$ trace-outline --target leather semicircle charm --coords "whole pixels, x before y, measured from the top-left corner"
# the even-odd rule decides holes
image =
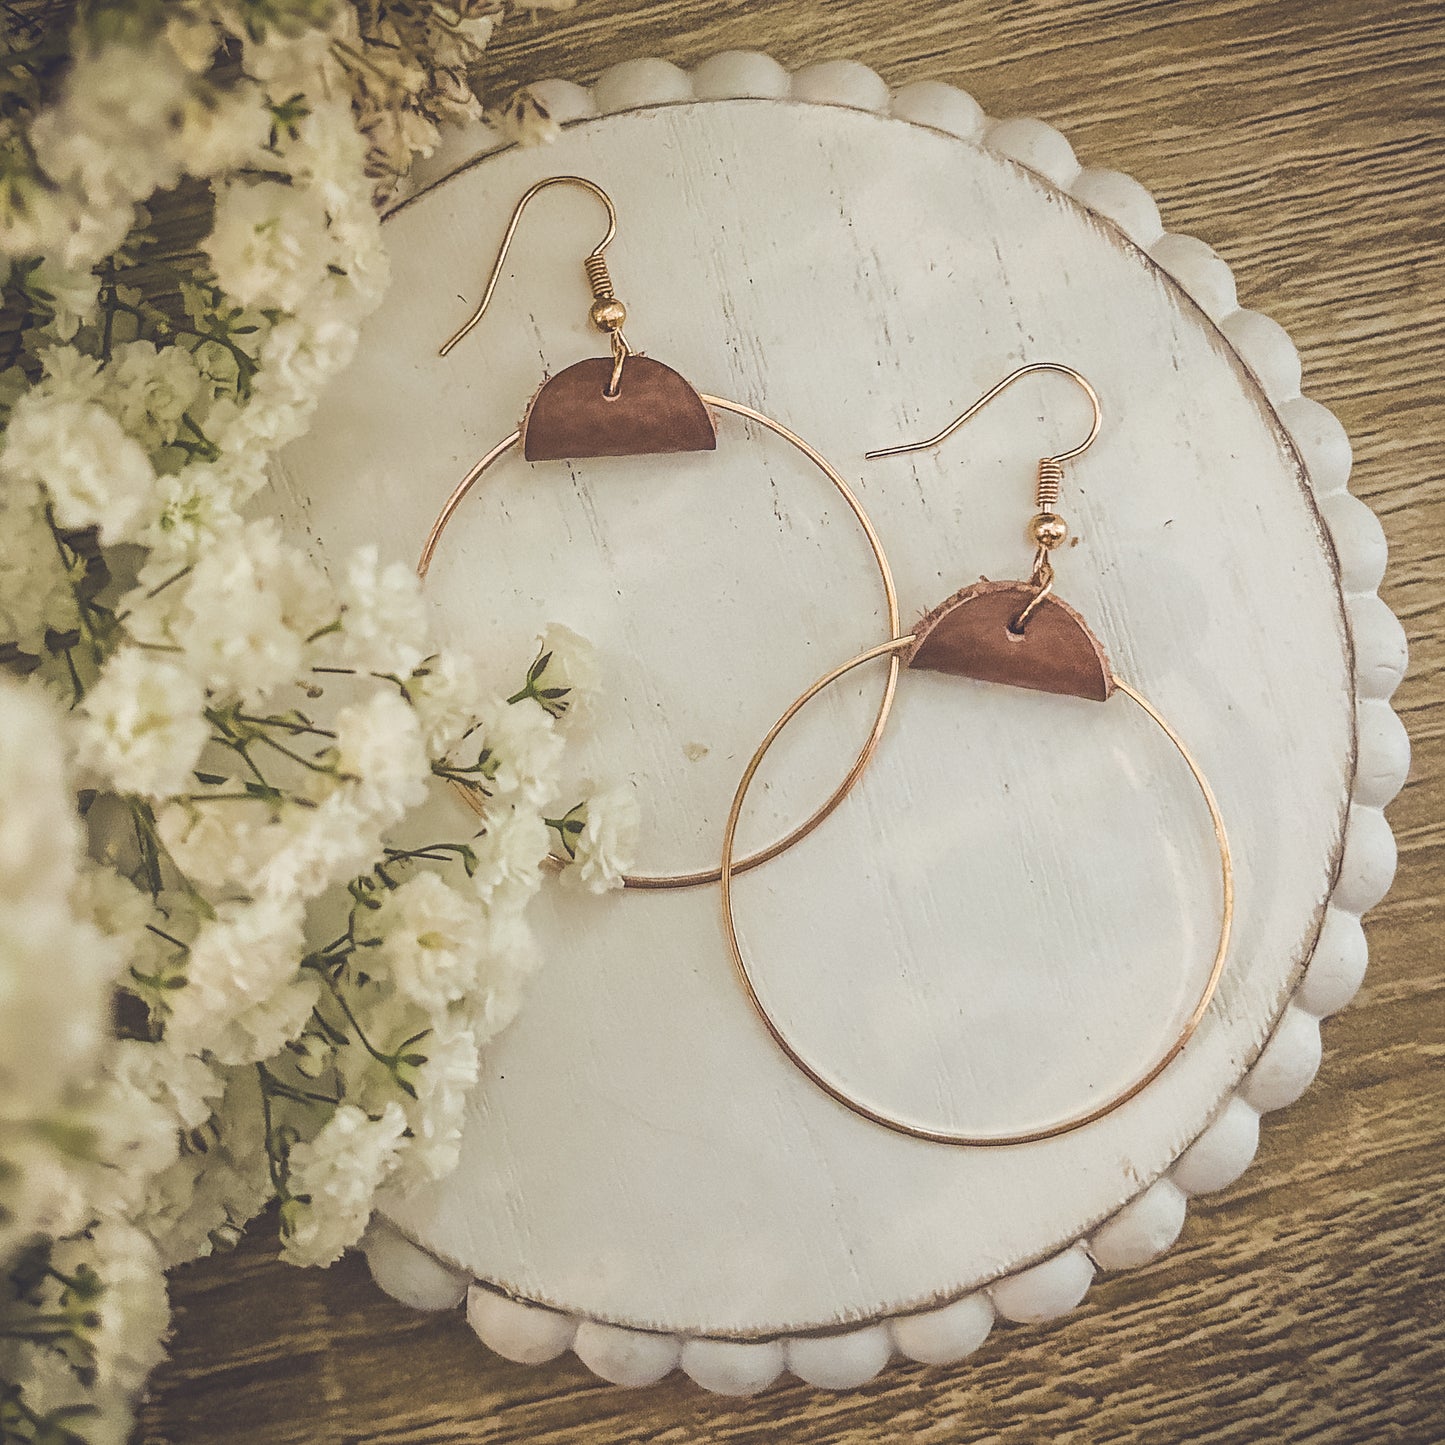
[[[697,391],[675,370],[647,357],[631,353],[626,359],[617,396],[606,395],[614,364],[610,357],[591,357],[568,367],[544,383],[533,398],[522,424],[524,457],[531,462],[606,456],[628,456],[714,450],[717,446],[715,421]]]
[[[1022,632],[1014,631],[1013,624],[1036,594],[1037,587],[1024,581],[979,582],[958,592],[925,616],[916,630],[916,640],[907,659],[909,667],[1097,701],[1107,701],[1114,688],[1112,671],[1102,646],[1078,612],[1054,596],[1045,597],[1034,610]]]

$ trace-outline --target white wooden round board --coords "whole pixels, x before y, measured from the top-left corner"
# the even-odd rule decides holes
[[[537,178],[570,171],[605,185],[621,215],[610,259],[633,343],[709,392],[759,408],[809,438],[854,482],[889,551],[907,623],[966,582],[1027,575],[1033,465],[1087,429],[1083,398],[1059,376],[1023,381],[935,452],[865,464],[864,450],[930,434],[1023,361],[1060,360],[1084,371],[1104,399],[1104,432],[1063,484],[1077,544],[1058,554],[1057,591],[1095,625],[1118,673],[1152,698],[1197,753],[1227,819],[1239,881],[1234,941],[1216,1005],[1185,1052],[1142,1096],[1090,1128],[1024,1148],[956,1149],[905,1138],[858,1119],[813,1087],[774,1048],[734,982],[713,890],[594,898],[547,888],[534,913],[545,959],[520,1018],[488,1051],[453,1178],[389,1204],[368,1251],[382,1286],[421,1307],[459,1304],[493,1349],[533,1362],[570,1348],[605,1378],[643,1384],[679,1365],[707,1388],[746,1394],[784,1370],[835,1389],[870,1378],[893,1353],[943,1363],[975,1349],[995,1319],[1045,1320],[1075,1306],[1096,1271],[1141,1263],[1173,1242],[1189,1195],[1228,1184],[1253,1156],[1260,1114],[1297,1098],[1319,1063],[1319,1020],[1354,994],[1366,957],[1359,917],[1389,886],[1395,848],[1380,810],[1403,782],[1408,745],[1387,701],[1405,665],[1401,628],[1374,593],[1385,565],[1379,523],[1346,489],[1350,447],[1333,416],[1300,394],[1300,361],[1278,325],[1237,305],[1229,269],[1202,243],[1163,233],[1153,201],[1127,176],[1080,168],[1063,136],[1035,120],[989,122],[965,93],[934,83],[889,90],[863,66],[830,63],[788,75],[765,57],[731,54],[686,74],[660,61],[629,62],[588,91],[556,81],[537,90],[569,126],[550,148],[499,150],[423,188],[387,221],[396,278],[351,367],[277,480],[282,510],[330,556],[367,542],[412,562],[440,504],[469,463],[513,429],[541,377],[600,350],[579,265],[605,223],[594,198],[555,188],[529,212],[488,317],[446,361],[436,348],[471,311],[513,201]],[[1209,966],[1221,903],[1209,819],[1177,754],[1134,710],[905,672],[885,745],[855,794],[804,844],[736,885],[741,926],[768,1002],[803,1047],[862,1096],[925,1123],[998,1131],[1044,1123],[1124,1084],[1174,1037]],[[818,674],[888,635],[877,577],[857,525],[821,476],[778,439],[723,415],[716,454],[497,466],[457,513],[427,586],[440,633],[509,681],[548,621],[566,622],[598,645],[607,680],[577,775],[631,777],[644,810],[642,870],[712,866],[738,772],[779,711]],[[808,709],[774,752],[744,822],[745,841],[766,842],[828,794],[864,736],[885,675],[880,662]],[[458,836],[470,817],[439,795],[437,831]]]

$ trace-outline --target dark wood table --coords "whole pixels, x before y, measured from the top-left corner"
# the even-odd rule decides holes
[[[1234,266],[1243,302],[1283,322],[1304,354],[1307,391],[1338,413],[1356,444],[1354,488],[1382,517],[1393,553],[1383,593],[1410,631],[1413,666],[1395,701],[1415,741],[1413,777],[1390,813],[1401,849],[1396,888],[1369,919],[1372,967],[1355,1005],[1327,1025],[1321,1076],[1300,1104],[1267,1120],[1258,1160],[1233,1189],[1192,1205],[1181,1243],[1154,1267],[1100,1279],[1079,1311],[1049,1328],[999,1328],[975,1357],[950,1370],[895,1366],[862,1390],[834,1396],[792,1382],[747,1403],[709,1397],[680,1375],[636,1393],[602,1385],[571,1357],[542,1368],[513,1367],[488,1354],[458,1315],[418,1315],[381,1295],[358,1258],[321,1273],[276,1264],[274,1230],[262,1221],[238,1252],[178,1271],[173,1359],[159,1374],[139,1434],[152,1445],[604,1441],[975,1442],[1433,1442],[1445,1440],[1445,993],[1440,903],[1445,870],[1445,634],[1438,608],[1445,591],[1445,393],[1440,377],[1445,340],[1445,7],[1437,0],[1085,0],[754,0],[747,2],[584,0],[574,12],[508,23],[493,53],[495,95],[543,75],[587,80],[622,58],[657,54],[686,66],[724,48],[764,49],[791,67],[835,56],[862,59],[893,82],[935,76],[969,88],[992,115],[1038,115],[1065,131],[1086,163],[1132,172],[1159,198],[1167,227],[1205,238]]]

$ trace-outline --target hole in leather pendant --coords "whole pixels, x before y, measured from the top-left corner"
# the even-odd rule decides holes
[[[1076,611],[1052,595],[1039,599],[1032,581],[978,582],[949,598],[920,621],[908,666],[979,680],[1104,702],[1113,690],[1112,674],[1100,643]],[[1022,630],[1016,625],[1030,607]]]
[[[679,373],[647,357],[634,354],[629,356],[617,393],[609,394],[614,364],[613,357],[592,357],[565,369],[542,386],[532,400],[522,426],[523,454],[530,461],[573,459],[600,456],[629,456],[713,450],[717,444],[714,421],[695,389]]]

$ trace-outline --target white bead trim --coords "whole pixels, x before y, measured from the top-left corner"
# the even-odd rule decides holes
[[[850,1389],[876,1376],[893,1353],[933,1365],[958,1362],[984,1343],[996,1317],[1026,1324],[1060,1317],[1081,1302],[1096,1271],[1137,1267],[1167,1251],[1182,1229],[1188,1196],[1222,1190],[1243,1174],[1257,1149],[1260,1115],[1294,1102],[1310,1084],[1321,1061],[1320,1019],[1347,1005],[1363,978],[1367,951],[1359,916],[1382,898],[1393,876],[1397,848],[1382,811],[1403,786],[1409,765],[1409,738],[1388,703],[1406,668],[1404,628],[1376,593],[1387,560],[1384,533],[1370,508],[1346,492],[1352,457],[1349,439],[1332,412],[1301,394],[1302,362],[1288,334],[1271,317],[1239,307],[1231,269],[1205,242],[1164,231],[1156,204],[1144,186],[1121,172],[1082,168],[1065,136],[1032,117],[991,121],[968,93],[938,81],[914,82],[892,93],[879,75],[855,61],[822,62],[789,74],[767,55],[731,50],[706,59],[691,74],[660,58],[629,60],[604,72],[591,91],[561,79],[529,87],[561,124],[643,107],[738,98],[783,99],[858,109],[923,125],[985,147],[1028,168],[1114,225],[1164,269],[1214,324],[1257,380],[1299,453],[1337,555],[1355,655],[1359,755],[1344,857],[1315,951],[1290,1003],[1236,1093],[1169,1171],[1082,1239],[1054,1256],[935,1309],[832,1333],[750,1342],[651,1333],[572,1316],[507,1297],[460,1274],[379,1221],[364,1243],[375,1279],[391,1295],[421,1309],[454,1308],[466,1294],[468,1321],[486,1345],[509,1360],[538,1364],[571,1349],[595,1374],[620,1385],[649,1385],[679,1366],[702,1388],[725,1395],[748,1395],[768,1387],[784,1369],[819,1388]]]

